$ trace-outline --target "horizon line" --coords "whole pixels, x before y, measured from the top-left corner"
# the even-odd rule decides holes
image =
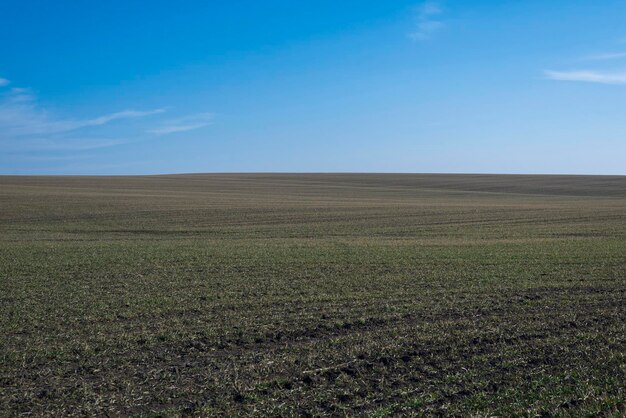
[[[404,171],[400,172],[386,171],[218,171],[210,172],[178,172],[162,173],[140,174],[0,174],[0,177],[146,177],[169,176],[202,175],[439,175],[478,176],[557,176],[580,177],[626,177],[626,174],[596,174],[582,173],[539,173],[517,172],[513,173],[491,172],[408,172]]]

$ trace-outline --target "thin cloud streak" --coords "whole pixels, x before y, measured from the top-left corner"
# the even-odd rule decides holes
[[[417,19],[414,31],[409,34],[409,38],[415,41],[425,41],[431,38],[433,34],[445,26],[444,23],[436,19],[436,16],[442,15],[443,11],[439,3],[432,1],[427,1],[416,8],[417,12]]]
[[[100,138],[87,138],[77,137],[75,138],[22,138],[15,140],[3,141],[2,145],[4,150],[17,151],[83,151],[110,147],[118,145],[126,144],[133,141],[120,139]]]
[[[92,119],[79,122],[83,126],[94,126],[103,125],[116,120],[123,119],[141,118],[142,117],[153,115],[165,112],[165,109],[159,108],[161,109],[157,109],[146,111],[127,110],[106,115],[102,116]]]
[[[6,86],[10,84],[10,80],[9,80],[5,78],[0,77],[0,87]]]
[[[585,57],[584,60],[591,61],[601,61],[614,60],[619,59],[626,58],[626,52],[616,52],[614,53],[607,53],[592,55]]]
[[[28,89],[14,88],[0,100],[0,128],[2,132],[0,138],[7,137],[59,134],[73,131],[87,127],[104,125],[116,120],[139,118],[164,112],[166,109],[157,109],[145,111],[127,110],[100,116],[92,119],[76,120],[56,118],[38,104],[36,98]]]
[[[87,136],[79,130],[89,127],[100,127],[115,121],[137,119],[163,113],[166,109],[155,109],[143,111],[133,110],[126,110],[103,115],[88,119],[65,119],[53,114],[39,104],[37,98],[30,89],[14,87],[0,94],[0,151],[44,151],[53,152],[57,151],[74,152],[110,147],[125,144],[134,141],[127,138],[111,138],[101,134],[93,133]]]
[[[95,157],[92,155],[73,155],[51,156],[47,156],[19,155],[17,156],[13,156],[13,158],[17,158],[24,161],[41,161],[45,162],[64,161],[83,160]]]
[[[212,123],[214,116],[212,113],[200,113],[198,114],[190,115],[180,118],[167,121],[161,126],[150,130],[147,132],[159,135],[164,135],[168,134],[188,131],[198,129],[209,125]]]
[[[626,84],[626,72],[612,72],[614,73],[591,71],[584,70],[578,71],[553,71],[547,70],[543,72],[548,79],[560,81],[570,81],[585,82],[605,84],[622,85]]]
[[[42,106],[33,92],[26,88],[14,87],[0,91],[0,152],[56,152],[75,153],[127,144],[152,138],[145,133],[163,135],[188,131],[201,128],[211,124],[213,117],[212,113],[198,113],[178,118],[161,120],[153,130],[146,131],[147,126],[143,121],[141,125],[123,126],[112,131],[106,129],[106,125],[119,121],[126,121],[145,118],[166,112],[165,108],[145,110],[124,110],[86,119],[64,118]],[[107,132],[119,132],[116,134],[107,134]],[[93,128],[87,131],[83,128]]]

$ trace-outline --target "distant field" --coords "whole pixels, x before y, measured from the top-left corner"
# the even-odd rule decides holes
[[[0,416],[166,415],[346,415],[543,416],[626,415],[626,176],[552,176],[321,174],[227,174],[129,177],[0,177]]]

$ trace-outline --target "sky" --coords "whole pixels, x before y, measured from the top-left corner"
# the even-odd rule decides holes
[[[398,0],[237,1],[67,1],[1,0],[0,5],[0,174],[149,174],[205,172],[401,172],[599,174],[626,175],[626,0],[565,0],[448,0],[419,2]]]

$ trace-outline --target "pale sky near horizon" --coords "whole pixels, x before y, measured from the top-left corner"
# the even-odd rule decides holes
[[[626,1],[557,0],[495,1],[270,1],[110,1],[106,2],[2,0],[0,8],[0,174],[142,174],[200,172],[404,172],[626,174]]]

